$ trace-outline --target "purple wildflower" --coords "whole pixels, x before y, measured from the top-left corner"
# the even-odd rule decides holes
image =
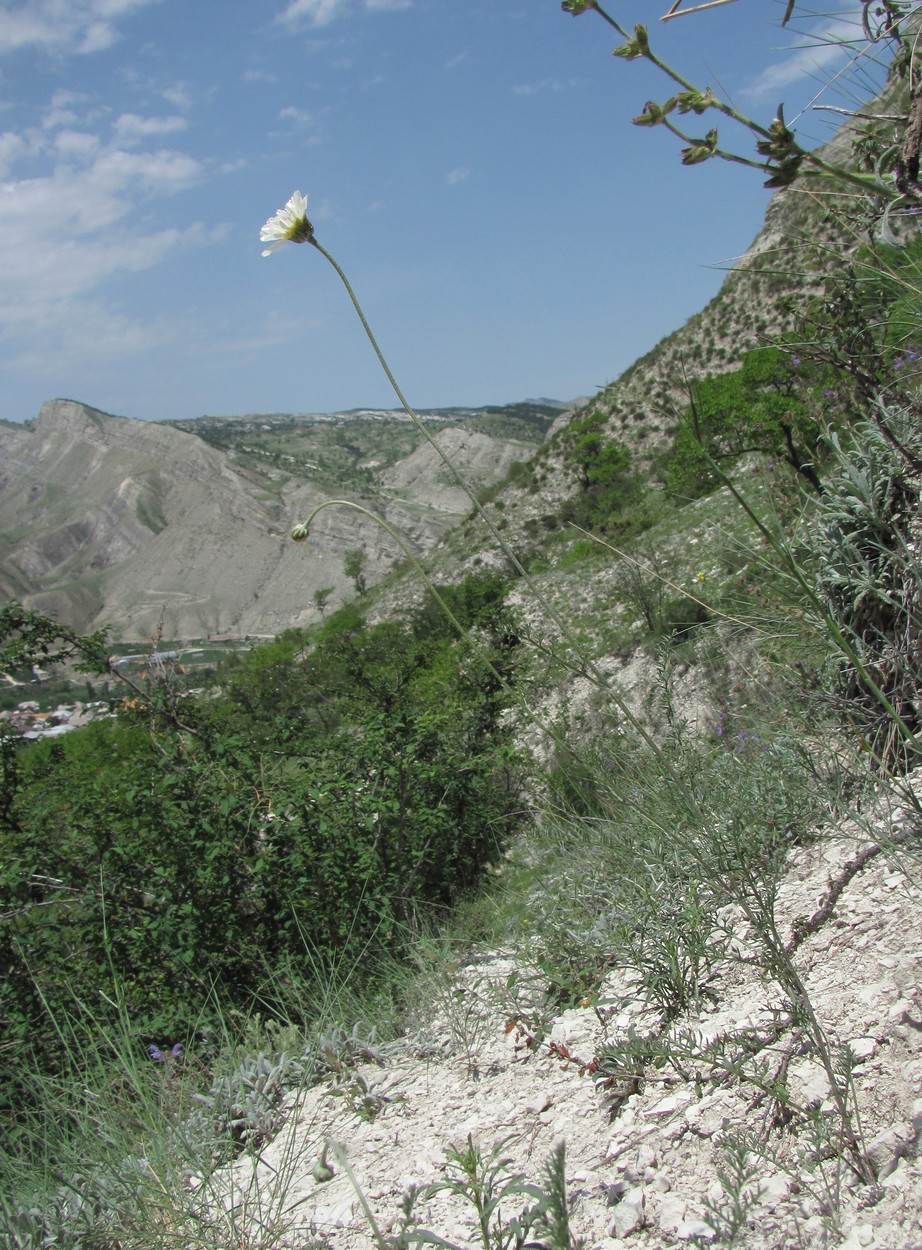
[[[179,1058],[183,1052],[183,1047],[181,1043],[175,1043],[169,1050],[161,1050],[157,1046],[152,1044],[148,1046],[148,1053],[152,1061],[162,1063],[164,1063],[171,1059]]]

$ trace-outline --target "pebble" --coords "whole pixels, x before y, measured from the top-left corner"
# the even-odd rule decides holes
[[[673,1095],[668,1096],[653,1106],[644,1111],[645,1116],[668,1116],[685,1107],[694,1097],[690,1092],[681,1091]]]
[[[656,1218],[660,1228],[667,1232],[674,1231],[683,1223],[687,1207],[687,1202],[676,1195],[668,1194],[660,1203]]]
[[[614,1209],[614,1213],[608,1229],[609,1235],[619,1238],[623,1238],[645,1226],[646,1222],[646,1214],[645,1210],[646,1202],[643,1187],[634,1187],[627,1192]]]
[[[854,1227],[848,1237],[841,1244],[838,1250],[860,1250],[873,1244],[874,1240],[874,1228],[868,1224],[862,1224]]]
[[[871,1058],[876,1052],[878,1048],[877,1040],[871,1036],[865,1036],[849,1040],[847,1043],[856,1060],[861,1061]]]

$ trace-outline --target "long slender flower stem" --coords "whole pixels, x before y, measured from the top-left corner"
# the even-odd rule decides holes
[[[628,705],[593,659],[585,654],[575,641],[567,624],[538,589],[519,559],[505,542],[469,484],[431,434],[422,419],[408,403],[393,374],[379,346],[357,297],[344,271],[334,258],[312,235],[308,241],[331,265],[343,284],[384,372],[403,408],[453,477],[465,492],[499,548],[505,555],[563,638],[569,642],[579,661],[575,663],[568,657],[565,662],[570,670],[590,681],[612,701],[626,721],[666,767],[670,767],[660,746],[640,719]],[[428,586],[440,603],[440,598],[428,578],[423,574]],[[407,550],[387,524],[375,517],[395,538]],[[523,704],[534,721],[538,719],[523,699]],[[422,572],[420,563],[411,555],[416,566]]]
[[[310,242],[332,266],[342,282],[386,376],[402,406],[417,428],[467,495],[475,511],[487,527],[493,539],[543,608],[548,617],[564,637],[574,645],[567,625],[535,587],[533,581],[516,554],[505,542],[472,488],[432,435],[419,414],[410,406],[396,380],[380,348],[354,291],[345,273],[335,259],[316,239],[312,238]],[[581,657],[581,671],[602,689],[610,692],[610,686],[605,676],[589,658]]]
[[[407,402],[377,342],[356,295],[345,273],[333,257],[316,239],[311,229],[310,237],[299,241],[310,242],[331,265],[342,282],[386,376],[405,411],[455,479],[462,487],[502,552],[506,555],[550,620],[560,632],[561,637],[569,641],[579,659],[579,664],[568,658],[565,662],[571,671],[588,679],[610,699],[624,719],[670,775],[675,777],[675,769],[666,752],[591,657],[586,656],[575,642],[567,625],[535,585],[516,555],[504,541],[470,486],[432,436],[423,421]],[[293,537],[306,538],[311,518],[320,510],[333,502],[338,502],[363,511],[387,529],[403,549],[408,550],[389,525],[372,513],[349,501],[329,501],[318,507],[305,524],[294,528]],[[543,724],[527,704],[519,691],[519,696],[530,717],[537,723]],[[430,589],[441,605],[441,599],[428,577],[422,573]],[[412,554],[408,552],[417,568],[423,568]],[[456,619],[449,612],[449,617],[457,627]]]

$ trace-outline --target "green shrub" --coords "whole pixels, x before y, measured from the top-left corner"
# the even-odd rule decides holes
[[[634,471],[630,452],[625,445],[605,433],[606,413],[596,410],[573,420],[564,433],[564,463],[577,474],[581,487],[580,493],[564,503],[560,510],[560,519],[611,538],[623,538],[640,532],[652,523],[651,497],[640,475]]]
[[[117,1000],[142,1039],[185,1039],[213,998],[240,1009],[276,1000],[292,966],[340,961],[353,959],[370,982],[381,959],[400,949],[423,918],[442,914],[476,885],[485,864],[496,859],[517,820],[519,769],[502,715],[518,642],[502,609],[505,582],[486,573],[444,591],[477,640],[458,640],[440,615],[423,608],[411,623],[368,626],[349,608],[331,615],[310,646],[302,631],[290,631],[251,653],[228,674],[224,692],[205,701],[183,700],[182,729],[156,718],[157,692],[126,710],[120,723],[96,723],[61,740],[1,752],[6,798],[0,806],[0,1018],[6,1039],[7,1085],[12,1090],[27,1051],[46,1069],[59,1063],[62,1032],[77,1035],[91,1015],[101,1019]]]
[[[714,465],[732,464],[742,455],[756,452],[784,461],[818,494],[821,488],[817,465],[821,429],[816,418],[823,409],[823,392],[831,389],[835,379],[804,364],[799,357],[774,348],[759,348],[747,353],[739,370],[708,376],[695,385],[693,402],[680,421],[667,474],[667,487],[674,496],[691,499],[710,493],[722,480]]]

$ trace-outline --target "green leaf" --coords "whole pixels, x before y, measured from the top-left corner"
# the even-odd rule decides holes
[[[709,86],[703,92],[699,90],[691,90],[680,94],[674,99],[681,114],[693,113],[700,115],[718,102]]]

